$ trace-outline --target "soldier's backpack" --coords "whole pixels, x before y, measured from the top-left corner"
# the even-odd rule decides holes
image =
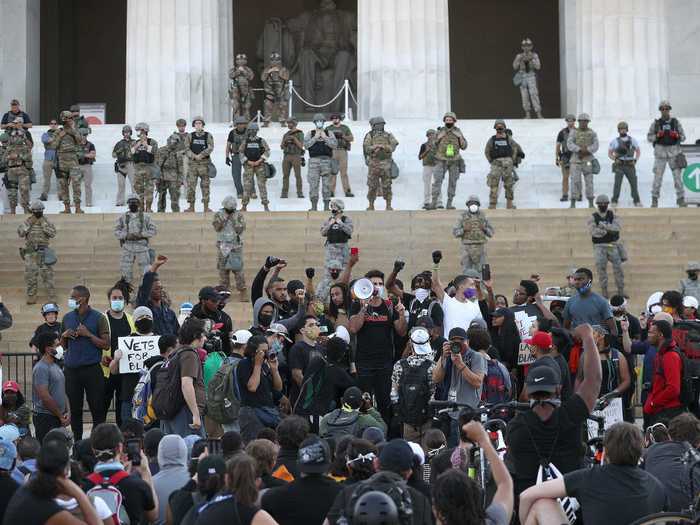
[[[216,422],[220,424],[229,424],[237,421],[240,408],[241,396],[238,383],[237,374],[237,367],[241,360],[231,357],[227,357],[223,362],[208,383],[206,389],[206,403],[207,415]]]
[[[350,411],[346,411],[340,408],[334,410],[329,414],[327,422],[327,430],[321,437],[324,439],[333,439],[347,435],[357,437],[359,426],[359,411],[355,410]]]
[[[98,472],[94,472],[87,476],[87,479],[95,485],[86,492],[87,496],[92,499],[98,497],[102,499],[109,509],[116,525],[130,524],[130,520],[125,508],[122,494],[117,486],[119,482],[128,477],[129,475],[126,471],[121,470],[107,478]]]
[[[152,396],[152,407],[157,418],[163,420],[169,420],[174,418],[182,408],[185,403],[181,385],[181,357],[184,352],[192,352],[197,355],[195,350],[189,347],[185,347],[178,350],[164,362],[156,371],[156,387]]]
[[[427,372],[432,364],[430,360],[426,359],[418,366],[410,366],[405,358],[404,359],[399,362],[402,369],[402,373],[399,383],[399,391],[398,414],[401,422],[418,427],[429,421],[431,417],[428,405],[431,395]]]

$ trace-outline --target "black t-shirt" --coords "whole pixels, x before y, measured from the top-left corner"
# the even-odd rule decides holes
[[[0,475],[0,522],[1,524],[9,503],[15,493],[21,486],[10,476],[9,473]]]
[[[564,474],[579,469],[585,450],[582,441],[582,425],[586,420],[589,413],[588,407],[579,395],[575,394],[562,404],[545,423],[531,410],[518,413],[508,425],[507,438],[509,462],[514,466],[513,475],[516,495],[535,484],[537,474],[541,461],[552,463]]]
[[[194,504],[193,492],[197,489],[196,484],[192,479],[182,488],[177,490],[170,494],[167,503],[171,509],[172,523],[182,523],[182,521]],[[158,503],[161,505],[164,503],[160,502]]]
[[[30,347],[31,345],[37,346],[36,343],[39,336],[45,333],[52,333],[59,337],[61,332],[61,325],[59,321],[54,324],[50,326],[47,322],[42,324],[37,327],[32,338],[29,343]]]
[[[393,359],[393,322],[398,319],[398,314],[395,309],[387,306],[386,302],[382,302],[378,307],[368,306],[364,316],[364,325],[357,334],[357,342],[356,363],[358,368],[381,369],[392,365]],[[351,306],[350,316],[358,314],[361,309],[360,303],[356,300]]]
[[[608,464],[579,470],[565,474],[564,479],[567,495],[576,497],[581,506],[584,522],[599,525],[615,525],[631,523],[642,517],[664,510],[667,500],[664,487],[658,479],[638,467]]]
[[[17,490],[9,503],[5,512],[3,523],[8,524],[37,525],[43,525],[53,516],[64,510],[62,507],[51,498],[44,498],[34,495],[29,489],[26,484]],[[3,494],[6,487],[2,487]]]
[[[540,309],[534,304],[530,303],[526,303],[521,305],[515,305],[510,307],[510,310],[514,313],[522,311],[526,312],[529,317],[536,316],[539,320],[542,316]]]
[[[573,393],[571,381],[571,374],[566,359],[560,354],[558,354],[552,358],[558,365],[561,373],[562,385],[561,399],[565,401],[569,399]]]
[[[131,329],[125,313],[120,319],[113,318],[108,311],[106,315],[109,323],[110,331],[110,342],[111,356],[113,357],[115,352],[118,348],[118,337],[128,337],[131,333]]]
[[[260,509],[241,504],[236,501],[235,497],[230,494],[221,494],[216,496],[207,504],[201,509],[195,522],[196,525],[219,525],[223,524],[232,525],[250,525],[255,515]]]
[[[265,510],[281,525],[296,525],[319,524],[323,523],[324,519],[337,495],[342,490],[342,486],[330,478],[322,475],[308,475],[283,486],[269,490],[262,497],[261,507]]]
[[[149,511],[155,508],[155,504],[150,486],[138,476],[132,474],[120,481],[116,486],[122,494],[123,504],[130,519],[131,524],[148,523],[144,516],[144,512]],[[86,492],[95,485],[89,480],[85,478],[82,488]],[[106,478],[115,474],[119,470],[104,470],[99,473]]]
[[[241,360],[237,368],[237,374],[241,396],[241,405],[254,408],[259,407],[267,407],[274,406],[271,371],[267,363],[263,363],[260,376],[260,382],[256,392],[250,392],[246,386],[253,372],[254,366],[253,358],[247,357]]]
[[[30,116],[26,112],[21,111],[15,112],[9,111],[3,114],[0,124],[8,124],[14,121],[14,119],[18,117],[23,117],[23,124],[28,124],[32,123]]]

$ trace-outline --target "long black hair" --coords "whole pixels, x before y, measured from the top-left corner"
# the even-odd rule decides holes
[[[65,476],[67,467],[70,463],[70,457],[68,449],[64,444],[58,441],[50,441],[42,444],[37,461],[37,470],[36,475],[31,478],[27,484],[28,489],[37,497],[47,499],[55,498],[60,493],[60,487],[58,478]]]
[[[329,290],[329,304],[328,315],[333,319],[337,319],[340,308],[344,309],[349,315],[350,307],[350,295],[348,287],[345,283],[339,282],[332,284]],[[335,304],[330,298],[330,291],[336,287],[341,289],[343,298],[343,301],[341,307]]]
[[[521,341],[519,331],[516,324],[513,311],[509,309],[499,309],[499,313],[502,313],[504,318],[503,323],[500,327],[492,327],[491,331],[492,343],[499,351],[501,359],[511,367],[516,365],[519,346]]]

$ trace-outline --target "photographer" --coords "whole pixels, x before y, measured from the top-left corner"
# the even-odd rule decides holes
[[[457,327],[450,330],[448,337],[448,341],[443,344],[442,354],[433,371],[433,382],[440,386],[440,393],[448,400],[467,405],[475,409],[479,404],[481,397],[483,381],[487,371],[487,363],[484,357],[470,348],[469,349],[466,330]],[[448,440],[448,444],[453,447],[458,441],[458,410],[449,411],[450,425]]]
[[[245,357],[239,364],[237,370],[237,377],[241,400],[239,418],[242,438],[244,442],[248,442],[257,437],[259,431],[263,428],[276,428],[280,421],[280,414],[275,402],[281,398],[283,385],[278,369],[277,354],[270,351],[267,341],[264,336],[254,336],[249,339],[244,352]]]
[[[231,355],[231,347],[230,338],[232,331],[232,322],[230,316],[224,312],[222,304],[225,304],[226,292],[209,286],[205,286],[199,292],[199,303],[194,306],[190,316],[203,320],[208,319],[212,321],[212,331],[205,336],[209,336],[216,331],[221,343],[221,350],[227,355]]]

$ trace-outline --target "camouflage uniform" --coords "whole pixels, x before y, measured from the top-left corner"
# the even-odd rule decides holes
[[[32,157],[32,146],[23,130],[12,129],[6,152],[6,156],[8,185],[8,198],[12,214],[18,203],[18,190],[19,192],[19,203],[27,214],[29,211],[31,183]]]
[[[491,137],[487,142],[485,148],[485,156],[491,167],[489,174],[487,176],[487,184],[490,188],[489,203],[489,208],[494,209],[497,205],[500,181],[503,181],[504,189],[508,208],[513,208],[514,190],[515,183],[514,166],[517,156],[519,146],[515,141],[504,132],[499,136],[498,134]]]
[[[228,139],[232,176],[238,197],[241,198],[243,194],[242,175],[242,156],[241,147],[247,136],[247,132],[244,126],[242,132],[237,129],[239,125],[247,125],[248,121],[243,117],[239,116],[234,119],[234,128],[230,134]]]
[[[303,132],[295,127],[295,129],[287,131],[283,136],[281,143],[281,148],[284,153],[282,164],[282,169],[283,175],[281,197],[287,199],[289,188],[289,181],[291,170],[294,169],[294,173],[296,184],[297,198],[303,198],[303,192],[301,172],[301,164],[304,153],[304,148],[297,145],[292,139],[292,137],[296,138],[303,147],[305,138]]]
[[[341,123],[337,126],[332,124],[325,129],[326,132],[335,136],[337,142],[337,146],[333,151],[333,159],[338,160],[340,177],[344,193],[349,197],[351,192],[351,189],[348,176],[348,153],[351,148],[351,144],[354,140],[353,134],[348,126]],[[337,178],[337,174],[331,173],[329,180],[329,186],[331,191],[331,195],[335,194]]]
[[[329,301],[329,295],[331,286],[335,283],[337,279],[334,279],[330,273],[332,269],[338,272],[342,271],[343,267],[341,261],[333,259],[325,261],[324,275],[315,290],[316,299],[317,298],[327,304]]]
[[[133,265],[135,261],[139,269],[139,283],[143,274],[151,263],[149,251],[149,239],[156,235],[157,230],[149,215],[139,210],[135,212],[128,211],[118,218],[115,226],[114,233],[116,237],[120,242],[122,249],[121,253],[120,266],[121,275],[129,282],[133,282]],[[135,200],[140,200],[140,197],[131,195],[126,203]]]
[[[692,296],[700,301],[700,279],[690,279],[689,277],[680,281],[680,291],[683,296]],[[690,261],[687,266],[686,271],[695,271],[697,275],[700,272],[700,262],[694,261]]]
[[[309,186],[309,195],[312,206],[310,211],[316,211],[319,198],[319,184],[322,184],[322,196],[324,203],[324,210],[328,210],[328,206],[331,196],[330,180],[331,172],[331,161],[333,154],[333,149],[337,147],[337,141],[334,134],[325,132],[322,128],[311,130],[305,135],[304,144],[309,153],[309,159],[307,171],[307,179]],[[314,122],[323,121],[323,116],[318,114],[314,116]]]
[[[226,260],[230,253],[238,254],[243,260],[243,243],[241,237],[246,228],[245,220],[242,213],[235,210],[236,202],[234,197],[230,196],[225,198],[222,204],[224,207],[215,213],[213,219],[213,225],[214,229],[217,233],[217,268],[219,271],[219,284],[230,290],[230,272],[233,272],[237,290],[242,291],[246,289],[245,279],[243,270],[237,271],[230,270],[225,268]],[[227,209],[232,209],[233,211],[229,213]]]
[[[158,203],[157,208],[158,212],[165,212],[168,193],[169,191],[172,212],[180,212],[179,201],[181,188],[184,178],[184,157],[178,147],[180,140],[178,134],[174,133],[167,139],[167,145],[159,149],[156,156],[156,162],[161,170],[161,176],[157,183],[158,197]]]
[[[447,196],[447,209],[454,209],[452,202],[456,193],[456,187],[463,164],[463,160],[459,151],[467,149],[467,142],[460,129],[456,126],[449,128],[447,126],[438,128],[435,140],[435,155],[436,163],[433,172],[433,176],[432,199],[431,208],[436,208],[439,200],[441,200],[442,185],[446,170],[449,174]],[[455,113],[446,113],[443,121],[448,117],[456,118]]]
[[[158,148],[157,141],[147,137],[149,129],[148,125],[144,123],[136,124],[136,131],[143,129],[146,134],[139,136],[139,139],[134,141],[131,148],[131,152],[134,160],[134,171],[135,169],[133,188],[140,200],[142,209],[146,211],[150,211],[152,206],[155,184],[153,176],[153,168]]]
[[[236,55],[236,67],[230,69],[229,74],[229,96],[232,106],[233,117],[242,116],[248,121],[251,119],[251,109],[254,96],[251,86],[254,74],[251,68],[247,66],[247,56],[243,54]]]
[[[392,190],[392,180],[391,176],[392,164],[392,155],[399,143],[393,135],[382,128],[373,130],[366,134],[363,141],[363,150],[365,161],[369,168],[367,181],[368,189],[367,198],[369,202],[369,209],[374,209],[374,204],[379,186],[381,185],[382,194],[386,201],[386,208],[391,210]],[[373,128],[377,125],[383,126],[384,120],[381,116],[369,121]]]
[[[265,94],[265,99],[263,104],[265,121],[267,123],[271,121],[277,122],[285,119],[287,115],[289,93],[288,88],[288,83],[290,76],[288,69],[282,65],[280,53],[272,53],[270,57],[270,65],[263,69],[260,79],[263,83],[263,87]]]
[[[624,295],[624,275],[620,250],[620,240],[621,225],[617,216],[612,210],[608,209],[605,215],[601,215],[599,211],[594,212],[588,222],[589,231],[592,237],[596,267],[603,296],[608,297],[608,287],[607,264],[609,260],[612,264],[615,281],[619,295]],[[597,204],[605,202],[609,203],[608,197],[602,194],[596,200]]]
[[[531,51],[532,47],[532,41],[528,38],[522,41],[523,48],[523,52],[516,55],[513,64],[513,69],[521,73],[521,82],[519,86],[521,94],[521,99],[526,118],[530,118],[532,109],[534,109],[539,119],[543,118],[541,112],[541,106],[537,84],[536,72],[541,69],[541,63],[538,54]]]
[[[263,138],[257,136],[257,132],[258,128],[257,124],[251,123],[248,127],[249,133],[241,148],[244,160],[244,170],[243,181],[244,193],[242,201],[244,211],[246,210],[251,196],[254,192],[256,179],[262,204],[266,207],[269,203],[266,184],[267,182],[267,171],[265,165],[265,160],[269,157],[270,151],[268,144]],[[254,167],[251,163],[261,159],[264,161]]]
[[[188,135],[187,150],[187,156],[189,160],[187,179],[187,200],[190,205],[189,209],[193,211],[196,197],[196,188],[197,180],[199,177],[202,199],[205,210],[209,208],[210,192],[210,183],[209,172],[210,156],[214,147],[213,135],[205,131],[199,132],[196,131]],[[199,117],[194,120],[203,120]]]
[[[53,266],[44,263],[44,249],[48,247],[50,239],[56,236],[56,227],[44,217],[31,216],[17,228],[19,237],[25,239],[25,248],[20,250],[25,262],[25,279],[27,287],[27,304],[33,304],[36,299],[39,275],[40,275],[46,286],[50,300],[55,300],[55,290]],[[34,201],[31,206],[31,211],[43,211],[44,207],[40,201]]]
[[[567,149],[572,152],[570,163],[570,168],[571,208],[575,207],[575,202],[581,198],[581,175],[585,182],[585,193],[589,203],[589,207],[593,207],[594,191],[593,178],[591,162],[595,158],[593,154],[598,150],[599,146],[597,134],[590,128],[583,130],[579,127],[570,131],[567,140]],[[579,122],[583,120],[589,121],[590,117],[586,114],[581,114],[578,118]],[[588,152],[582,156],[580,152],[582,146],[587,147]]]
[[[474,270],[481,273],[482,267],[487,262],[485,246],[488,239],[493,236],[494,230],[485,216],[484,213],[479,210],[475,213],[465,210],[453,229],[453,235],[462,240],[462,255],[461,262],[463,274],[470,270]],[[479,205],[479,199],[475,196],[471,196],[467,202],[467,206],[473,203]]]
[[[436,164],[435,151],[435,142],[436,130],[431,129],[426,132],[428,139],[422,146],[423,153],[418,158],[422,161],[423,171],[424,199],[423,209],[430,209],[432,202],[432,181],[434,170]],[[437,197],[436,207],[443,208],[442,196],[441,191]]]
[[[685,191],[682,176],[683,168],[677,165],[679,155],[682,151],[680,145],[686,138],[682,125],[675,117],[665,120],[661,118],[651,123],[646,139],[654,145],[654,177],[652,187],[652,208],[657,206],[665,170],[667,163],[672,173],[677,200],[677,205],[685,207]],[[670,110],[670,102],[662,101],[658,108],[668,106]]]
[[[325,255],[324,266],[327,272],[329,261],[334,260],[340,261],[342,267],[348,262],[350,251],[348,243],[352,235],[354,226],[351,218],[342,214],[345,206],[341,199],[331,201],[330,206],[331,210],[339,210],[326,220],[322,226],[320,231],[322,236],[326,238],[325,245]],[[340,220],[339,224],[334,220],[338,217]]]
[[[116,200],[116,206],[123,206],[125,202],[126,182],[127,178],[133,191],[134,177],[134,165],[131,150],[134,141],[130,137],[127,139],[123,138],[114,145],[112,157],[116,159],[115,166],[118,188]],[[130,126],[124,126],[123,131],[127,130],[131,132]]]

